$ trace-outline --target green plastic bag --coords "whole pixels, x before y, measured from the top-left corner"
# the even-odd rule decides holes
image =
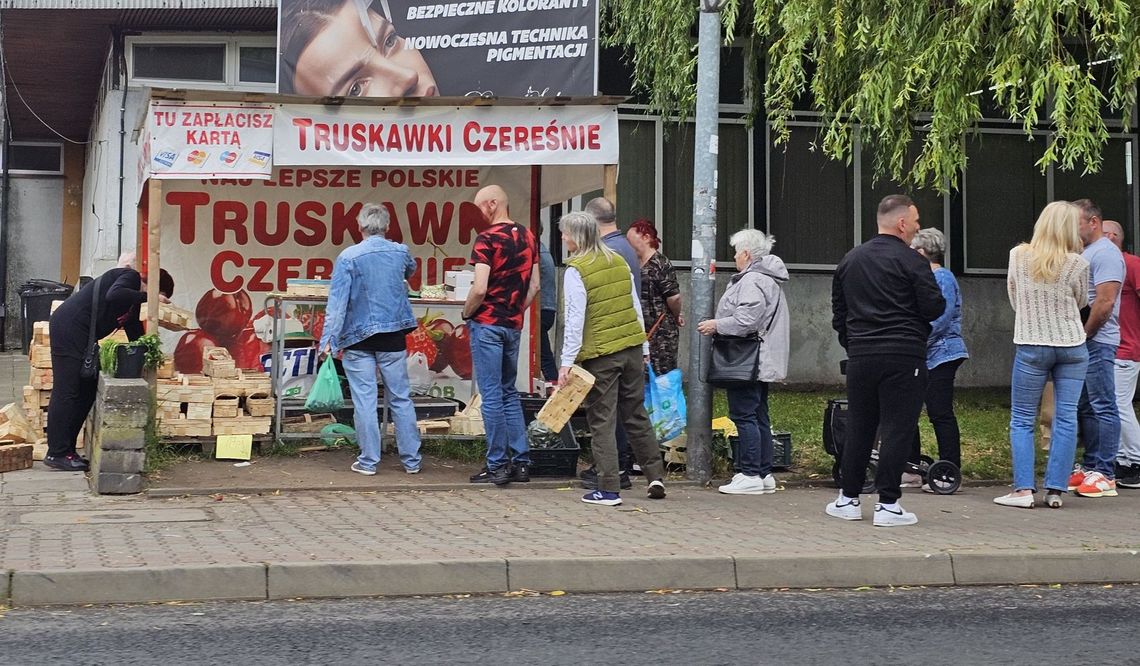
[[[310,412],[321,413],[338,411],[344,407],[344,401],[339,378],[332,357],[328,356],[322,363],[318,371],[317,376],[304,405],[305,409]]]

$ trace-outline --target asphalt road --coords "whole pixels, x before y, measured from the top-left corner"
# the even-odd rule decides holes
[[[700,664],[1015,664],[1072,662],[1086,656],[1097,663],[1140,664],[1140,586],[1100,586],[898,589],[894,590],[691,593],[456,598],[192,604],[64,609],[10,609],[0,614],[0,662],[7,666],[52,664],[115,665],[228,664],[238,666],[301,664]]]

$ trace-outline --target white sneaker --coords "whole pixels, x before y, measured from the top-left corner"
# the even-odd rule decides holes
[[[862,519],[860,500],[857,498],[848,498],[841,494],[836,500],[826,506],[825,511],[829,516],[852,521]]]
[[[777,483],[775,478],[773,474],[769,473],[768,475],[762,478],[764,485],[764,489],[766,494],[772,494],[776,492],[777,487]]]
[[[719,492],[726,494],[753,495],[767,494],[763,480],[758,476],[751,476],[740,474],[733,478],[729,484],[723,485],[718,488]]]
[[[885,507],[881,504],[875,504],[873,525],[877,527],[880,526],[884,527],[903,526],[916,524],[918,521],[915,514],[904,510],[900,505],[896,504],[897,509],[892,510]]]

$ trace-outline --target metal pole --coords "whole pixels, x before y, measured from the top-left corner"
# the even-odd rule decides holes
[[[695,136],[693,218],[692,229],[690,321],[690,394],[688,399],[686,477],[706,485],[711,479],[711,444],[712,394],[711,387],[701,381],[701,369],[707,365],[710,351],[709,339],[697,332],[696,324],[714,315],[716,242],[719,73],[721,30],[719,13],[724,0],[700,0]]]

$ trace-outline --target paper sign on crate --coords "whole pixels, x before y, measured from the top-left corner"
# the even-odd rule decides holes
[[[251,459],[253,436],[248,434],[242,435],[219,435],[216,439],[215,459],[247,460]]]

